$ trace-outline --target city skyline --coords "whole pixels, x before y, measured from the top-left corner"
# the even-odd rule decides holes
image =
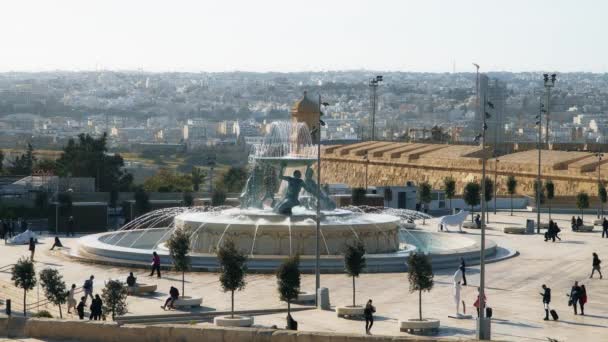
[[[473,72],[472,62],[480,63],[483,71],[511,71],[608,72],[608,48],[599,43],[606,28],[601,16],[608,8],[608,4],[591,0],[574,3],[563,1],[512,1],[508,3],[486,2],[472,0],[455,3],[436,1],[381,2],[355,1],[310,2],[295,5],[274,0],[253,3],[242,1],[226,1],[219,3],[204,3],[185,1],[174,3],[131,1],[80,2],[69,0],[50,3],[31,0],[4,4],[2,13],[9,13],[0,22],[0,30],[11,33],[5,36],[0,71],[98,70],[195,71],[221,72],[225,71],[284,72],[340,70],[386,70],[420,72]]]

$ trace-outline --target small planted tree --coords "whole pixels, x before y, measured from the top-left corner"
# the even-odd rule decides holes
[[[190,259],[188,255],[190,251],[190,236],[182,229],[175,229],[169,240],[167,242],[167,246],[169,250],[173,263],[175,271],[182,272],[182,296],[186,295],[185,294],[185,273],[190,267]]]
[[[444,184],[444,189],[446,198],[449,200],[449,205],[450,211],[452,208],[452,204],[451,200],[455,197],[456,188],[456,184],[455,180],[451,177],[446,177],[443,182]]]
[[[590,208],[589,207],[589,198],[588,194],[584,192],[581,192],[577,194],[576,201],[577,208],[581,211],[581,216],[584,222],[584,209]]]
[[[549,220],[551,220],[551,201],[554,197],[555,193],[555,188],[554,184],[551,180],[547,180],[545,183],[546,197],[548,202],[549,216]]]
[[[602,182],[598,183],[598,195],[600,203],[600,212],[598,218],[601,216],[602,217],[604,216],[603,211],[604,204],[608,201],[608,194],[606,188]]]
[[[432,288],[434,284],[433,277],[434,279],[430,257],[420,252],[416,252],[408,257],[408,279],[410,284],[409,289],[411,293],[418,291],[419,295],[419,320],[422,320],[422,307],[421,296],[423,291],[429,292]]]
[[[419,187],[419,200],[423,205],[424,206],[428,206],[432,199],[431,192],[432,191],[431,186],[428,182],[424,181],[426,182],[421,183]],[[425,223],[425,217],[423,217],[423,226]]]
[[[67,288],[63,278],[57,270],[48,268],[41,271],[39,275],[42,288],[48,301],[55,305],[57,305],[59,309],[60,318],[62,318],[62,310],[61,305],[66,303],[67,299]]]
[[[23,301],[23,313],[25,317],[27,314],[26,312],[27,304],[26,300],[27,296],[27,292],[35,287],[37,282],[34,264],[30,259],[26,257],[21,257],[18,261],[12,268],[12,275],[11,279],[16,287],[22,288],[24,290]]]
[[[288,316],[287,321],[290,322],[290,303],[297,298],[300,292],[301,280],[301,276],[299,266],[299,254],[286,259],[279,267],[276,273],[278,290],[281,300],[287,302],[288,308]]]
[[[363,205],[365,204],[366,193],[366,189],[357,187],[358,188],[353,188],[351,191],[352,204],[356,206]]]
[[[355,307],[356,305],[356,297],[355,299],[356,291],[355,280],[366,266],[365,252],[365,247],[361,241],[357,240],[354,244],[347,244],[344,254],[345,270],[348,276],[352,277],[352,281],[353,299],[352,306]]]
[[[224,292],[231,291],[231,317],[234,318],[234,291],[241,290],[245,287],[246,263],[247,259],[246,255],[238,250],[237,249],[233,241],[228,240],[218,249],[217,256],[221,267],[220,282]]]
[[[213,192],[211,198],[211,205],[214,206],[219,206],[224,204],[226,200],[226,193],[223,189],[219,188],[215,188]]]
[[[192,207],[194,203],[194,199],[192,193],[190,192],[184,192],[183,195],[183,200],[184,206],[188,207]]]
[[[471,210],[471,221],[473,221],[473,210],[475,206],[479,205],[481,200],[480,195],[481,190],[479,184],[475,182],[468,182],[465,187],[463,194],[463,198],[466,204],[470,206]]]
[[[517,186],[517,182],[516,178],[512,175],[510,175],[507,180],[507,190],[510,196],[510,203],[511,211],[510,215],[513,216],[513,196],[516,192]]]
[[[102,291],[102,297],[104,309],[104,312],[111,312],[112,318],[114,320],[116,316],[124,315],[127,311],[127,295],[128,293],[126,284],[122,283],[121,281],[115,280],[109,280],[106,284]]]
[[[149,195],[143,188],[144,187],[139,187],[135,189],[134,195],[135,203],[135,207],[137,214],[136,216],[142,215],[150,210],[150,206]]]
[[[207,175],[205,171],[199,168],[193,168],[191,172],[191,179],[192,183],[193,191],[198,192],[200,189],[200,185],[205,182]]]

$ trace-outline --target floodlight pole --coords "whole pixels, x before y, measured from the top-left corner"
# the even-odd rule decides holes
[[[318,293],[320,286],[320,221],[321,217],[320,208],[320,201],[317,197],[316,210],[316,220],[315,243],[315,306],[319,306],[318,299]],[[322,105],[321,96],[319,93],[318,97],[319,105],[319,114],[317,132],[317,168],[317,194],[321,194],[321,148],[320,144],[321,138],[321,128],[322,124],[321,117],[321,111]]]

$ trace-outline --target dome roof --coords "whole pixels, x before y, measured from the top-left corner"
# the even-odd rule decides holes
[[[305,90],[303,97],[299,100],[295,102],[292,108],[292,112],[296,113],[300,112],[301,113],[315,113],[319,112],[319,103],[307,97],[307,93]]]

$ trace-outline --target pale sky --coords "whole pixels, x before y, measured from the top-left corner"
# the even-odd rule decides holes
[[[608,1],[604,0],[368,0],[213,0],[188,1],[184,0],[1,0],[0,5],[0,71],[127,69],[142,69],[150,71],[294,71],[359,69],[438,72],[451,71],[455,60],[456,71],[473,71],[472,62],[480,64],[483,71],[579,71],[608,72]]]

